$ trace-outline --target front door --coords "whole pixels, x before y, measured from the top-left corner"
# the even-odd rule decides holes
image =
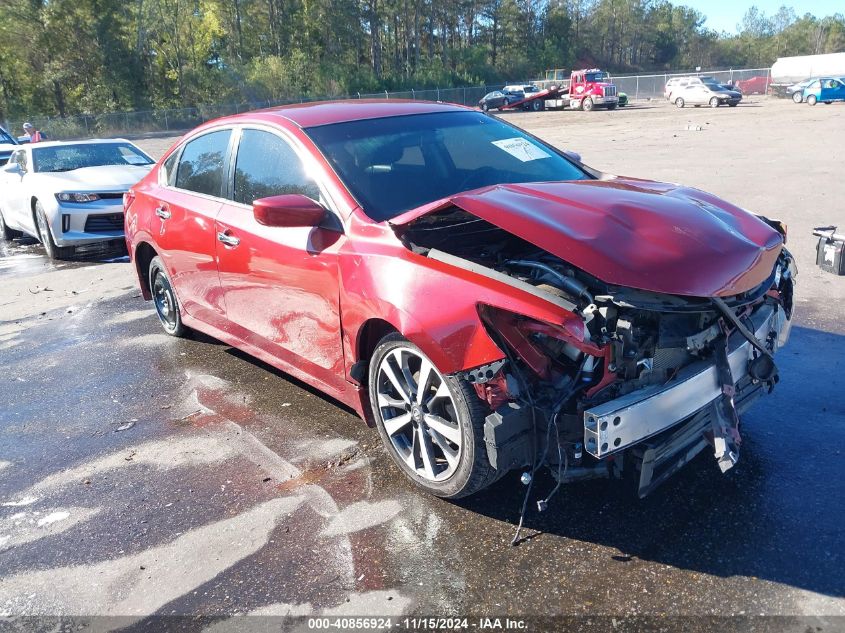
[[[225,301],[228,323],[232,333],[275,357],[284,364],[300,370],[329,390],[339,392],[345,388],[339,309],[338,250],[345,239],[339,228],[309,227],[269,227],[258,223],[253,216],[252,201],[279,194],[302,193],[320,202],[321,194],[316,182],[308,175],[301,159],[285,139],[268,129],[243,129],[235,158],[231,201],[223,205],[216,222],[218,268]]]

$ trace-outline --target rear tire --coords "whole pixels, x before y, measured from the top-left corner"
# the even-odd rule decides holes
[[[376,425],[387,452],[405,476],[426,492],[442,498],[458,498],[470,495],[486,487],[496,480],[499,474],[489,463],[484,438],[484,424],[487,413],[486,407],[466,380],[441,374],[419,348],[398,334],[391,334],[382,339],[372,356],[369,366],[369,396]],[[422,368],[431,366],[430,373]]]
[[[806,100],[807,104],[811,106],[815,106],[817,102],[817,97],[814,95],[809,95]]]
[[[485,101],[481,106],[481,110],[484,112],[488,112],[489,110],[489,106]]]
[[[680,108],[684,108],[685,103],[684,99],[680,97],[679,97],[675,100],[674,104],[675,102],[676,107]]]
[[[0,239],[7,241],[22,237],[23,233],[19,231],[9,228],[5,223],[2,212],[0,212]]]
[[[185,337],[189,329],[182,323],[181,310],[167,272],[160,257],[156,256],[150,261],[148,281],[150,289],[158,318],[165,332],[173,337]]]
[[[544,101],[539,99],[537,99],[532,102],[531,103],[531,110],[535,112],[538,112],[544,110]]]
[[[75,248],[71,246],[59,247],[54,240],[49,225],[46,214],[41,203],[37,201],[35,209],[36,221],[40,241],[41,241],[50,260],[62,260],[70,257],[75,253]]]

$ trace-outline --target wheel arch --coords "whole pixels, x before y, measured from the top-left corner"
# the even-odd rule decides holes
[[[36,235],[40,235],[38,228],[36,213],[36,206],[39,201],[37,196],[31,196],[30,203],[30,215],[32,222],[33,227],[35,231]]]
[[[149,284],[149,270],[151,262],[158,254],[154,247],[150,243],[145,241],[141,241],[136,246],[134,250],[134,260],[142,295],[145,300],[150,300],[152,296]]]

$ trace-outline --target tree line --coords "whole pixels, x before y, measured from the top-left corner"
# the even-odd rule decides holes
[[[751,6],[734,35],[704,28],[705,16],[696,10],[664,0],[3,0],[0,4],[0,119],[40,114],[64,116],[130,110],[339,95],[400,89],[517,81],[539,76],[545,68],[601,67],[613,72],[656,71],[700,67],[766,67],[779,56],[845,51],[845,16],[800,16],[786,6],[770,17]]]

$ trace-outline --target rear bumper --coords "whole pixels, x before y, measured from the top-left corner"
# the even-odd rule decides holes
[[[587,452],[600,459],[640,443],[690,419],[718,403],[723,395],[715,362],[703,361],[684,368],[676,379],[667,385],[658,385],[638,390],[585,411],[583,415],[584,429],[584,446]],[[791,321],[780,306],[764,305],[749,317],[753,325],[752,329],[760,341],[766,341],[773,332],[774,352],[788,340]],[[728,357],[735,386],[738,390],[748,380],[748,366],[754,352],[753,345],[737,334],[732,337]]]

